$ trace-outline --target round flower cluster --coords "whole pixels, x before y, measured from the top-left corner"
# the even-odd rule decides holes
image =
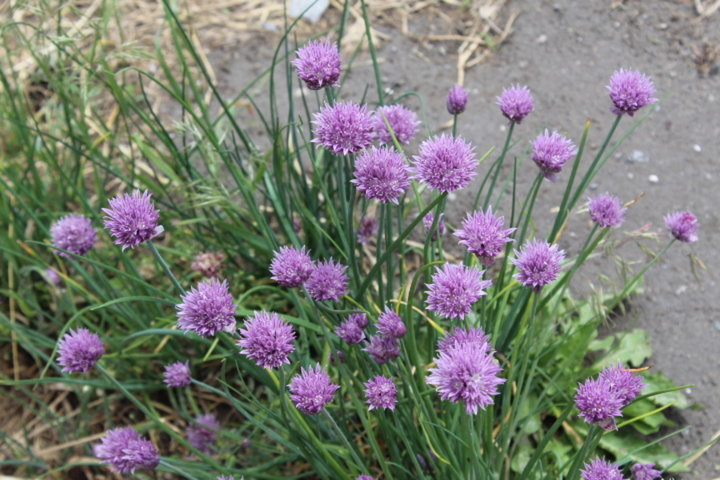
[[[529,89],[525,86],[516,85],[504,89],[501,95],[498,97],[496,102],[504,116],[512,122],[519,124],[524,118],[532,112],[534,107],[533,100]]]
[[[553,245],[542,241],[534,240],[529,242],[519,251],[515,251],[515,257],[512,261],[519,271],[515,276],[520,283],[531,288],[536,292],[540,291],[542,287],[550,283],[556,279],[560,269],[560,263],[565,259],[565,251],[559,250],[557,245]]]
[[[61,249],[77,255],[83,255],[92,249],[97,239],[96,234],[97,233],[90,220],[82,215],[76,214],[64,216],[54,223],[50,229],[52,240],[54,246]],[[64,257],[72,257],[68,253],[60,251],[58,254]]]
[[[532,145],[532,159],[540,169],[544,177],[553,182],[556,178],[556,174],[560,172],[564,165],[576,155],[576,149],[574,143],[556,131],[550,132],[546,129],[544,133],[538,136],[534,141]]]
[[[698,240],[697,234],[699,227],[697,221],[697,217],[688,211],[681,211],[672,213],[665,216],[665,224],[673,237],[678,240],[684,242],[694,242]]]
[[[99,359],[105,352],[104,346],[98,335],[84,328],[79,328],[75,331],[71,330],[64,335],[58,346],[58,363],[63,367],[62,370],[69,373],[74,373],[87,372],[96,364]]]
[[[191,381],[191,374],[189,366],[189,361],[184,362],[177,362],[164,366],[164,383],[171,387],[182,387],[190,385]]]
[[[360,105],[348,102],[339,102],[332,105],[327,105],[314,115],[315,137],[312,141],[321,145],[336,155],[345,155],[361,151],[371,144],[374,134],[374,122],[365,105]]]
[[[359,313],[361,314],[350,314],[347,319],[340,324],[335,330],[335,332],[342,340],[351,345],[358,344],[364,339],[364,329],[368,324],[368,320],[365,314]]]
[[[101,209],[105,213],[104,222],[105,226],[115,238],[115,244],[122,246],[122,250],[132,248],[149,240],[163,232],[163,227],[158,225],[159,211],[155,209],[150,192],[135,190],[130,194],[120,194],[109,201],[109,208]]]
[[[402,154],[388,147],[374,148],[374,147],[361,153],[355,161],[354,179],[350,182],[355,184],[358,191],[370,199],[376,199],[384,203],[390,202],[398,204],[398,200],[410,186],[409,175],[409,168]]]
[[[467,218],[462,222],[462,228],[455,231],[454,235],[460,239],[460,244],[465,246],[469,252],[477,255],[480,261],[486,266],[490,266],[493,262],[502,252],[505,247],[505,244],[513,240],[508,236],[515,231],[516,228],[504,229],[504,217],[496,217],[492,211],[492,207],[489,207],[487,212],[478,211],[467,214]]]
[[[436,368],[430,369],[431,374],[427,378],[427,383],[435,386],[442,399],[451,401],[464,403],[466,412],[473,415],[477,413],[478,408],[484,409],[493,402],[492,396],[499,394],[498,386],[506,381],[498,376],[502,369],[494,358],[492,348],[481,330],[477,330],[459,334],[456,330],[454,339],[439,345],[438,355],[435,359]]]
[[[281,247],[274,255],[270,268],[272,278],[282,286],[290,288],[304,285],[311,297],[317,301],[328,300],[339,301],[348,291],[348,280],[345,266],[335,262],[332,258],[323,262],[314,263],[305,248],[298,249],[293,247]]]
[[[400,345],[397,338],[383,335],[374,335],[371,336],[367,345],[363,350],[367,352],[374,361],[379,364],[384,364],[400,356]]]
[[[454,191],[466,187],[475,176],[475,171],[477,164],[473,146],[461,138],[442,135],[424,141],[419,148],[419,155],[413,157],[415,161],[413,171],[415,177],[427,184],[431,188],[443,192]]]
[[[575,399],[575,405],[580,411],[579,416],[589,423],[595,424],[606,430],[616,429],[616,417],[622,417],[621,410],[631,403],[639,394],[645,386],[642,378],[618,365],[604,370],[600,374],[597,379],[588,379],[578,386]]]
[[[378,375],[372,379],[365,383],[365,396],[370,410],[377,409],[387,409],[394,410],[397,399],[397,390],[391,378]]]
[[[378,108],[373,115],[375,136],[381,144],[393,144],[393,134],[400,144],[407,144],[411,142],[416,132],[419,122],[415,113],[402,105],[386,105]],[[388,123],[390,128],[388,130]]]
[[[142,439],[138,433],[131,427],[110,429],[98,444],[94,445],[93,449],[96,457],[110,464],[113,469],[122,474],[133,474],[137,468],[155,469],[160,462],[158,451],[150,441]]]
[[[390,337],[398,339],[403,337],[406,333],[406,327],[403,321],[399,315],[391,310],[389,307],[386,307],[384,312],[378,319],[376,326],[378,333]]]
[[[235,324],[236,307],[233,302],[233,298],[229,291],[227,281],[220,281],[216,279],[209,279],[201,282],[181,297],[182,303],[176,306],[179,328],[185,331],[191,331],[205,337],[211,337],[221,330],[232,328]]]
[[[241,353],[247,356],[262,367],[271,369],[279,367],[285,363],[289,363],[288,357],[294,350],[293,343],[295,336],[292,326],[280,318],[279,314],[264,312],[256,312],[253,317],[247,320],[240,331],[241,339],[238,344],[241,348]]]
[[[617,197],[607,194],[603,194],[590,199],[588,206],[589,213],[592,221],[601,227],[612,227],[620,225],[624,220],[624,216],[626,209],[622,207],[622,203]]]
[[[338,82],[341,72],[341,58],[337,45],[329,40],[323,41],[313,41],[301,48],[296,52],[297,58],[292,62],[296,69],[298,76],[310,90],[319,90],[325,87],[331,87],[336,88],[340,86]]]
[[[224,253],[217,251],[219,252],[204,252],[196,255],[191,265],[191,269],[199,273],[203,276],[209,278],[220,278],[221,271],[226,258]]]
[[[468,95],[464,88],[460,85],[456,85],[452,88],[451,88],[447,96],[446,103],[447,108],[448,112],[452,115],[457,115],[464,112],[466,108],[468,100]]]
[[[427,309],[435,312],[442,317],[451,318],[462,318],[470,312],[474,303],[486,294],[485,289],[489,287],[492,282],[488,280],[482,280],[483,271],[462,265],[446,264],[437,268],[432,278],[432,282],[428,287]]]
[[[637,71],[620,69],[612,74],[607,87],[611,99],[613,103],[612,112],[618,115],[627,114],[632,117],[636,111],[649,104],[657,102],[657,98],[654,98],[655,90],[652,80],[647,76]]]
[[[302,368],[301,373],[293,377],[288,387],[291,393],[290,398],[298,409],[302,412],[310,415],[319,413],[332,399],[335,393],[340,387],[332,383],[329,376],[318,363],[315,367],[311,367],[307,369]]]
[[[191,446],[203,453],[208,454],[212,454],[214,444],[216,440],[216,432],[220,430],[221,426],[215,414],[211,413],[201,415],[197,416],[194,422],[188,426],[186,431],[188,442]]]

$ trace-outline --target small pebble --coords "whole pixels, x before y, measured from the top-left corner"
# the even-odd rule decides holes
[[[596,183],[594,182],[590,184],[589,187],[590,190],[595,190],[597,189],[599,185]]]
[[[543,34],[541,34],[536,40],[536,41],[538,44],[542,44],[546,43],[548,39],[547,35]]]
[[[634,179],[634,174],[632,172],[628,172],[627,174],[627,178],[631,180]]]
[[[714,326],[716,329],[716,330],[720,331],[720,321],[716,321],[715,323],[714,321]]]
[[[653,174],[651,174],[650,176],[649,174],[648,180],[649,182],[654,184],[659,182],[659,178],[657,175]]]
[[[647,163],[650,159],[648,154],[640,150],[634,150],[631,154],[626,160],[630,163]]]
[[[693,150],[696,152],[700,152],[702,151],[702,147],[698,144],[696,144],[693,146]]]
[[[678,287],[675,292],[676,295],[681,295],[687,291],[687,287],[686,285],[682,285]]]

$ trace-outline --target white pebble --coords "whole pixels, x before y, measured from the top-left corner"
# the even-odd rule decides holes
[[[634,174],[632,172],[628,172],[627,174],[627,178],[632,180],[633,178],[634,180]]]
[[[650,176],[649,174],[648,181],[651,183],[657,183],[659,182],[659,178],[657,175],[653,174],[652,174]]]
[[[698,144],[696,144],[693,146],[693,150],[696,152],[700,152],[702,151],[702,147]]]
[[[546,43],[548,39],[547,35],[543,34],[541,34],[536,40],[536,41],[538,44],[542,44]]]

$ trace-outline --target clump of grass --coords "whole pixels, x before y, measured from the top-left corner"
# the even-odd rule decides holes
[[[412,110],[387,109],[366,6],[359,5],[375,70],[377,98],[356,105],[334,78],[305,89],[294,74],[290,23],[264,75],[268,83],[267,110],[245,89],[233,100],[222,97],[202,55],[171,5],[162,3],[173,50],[158,56],[159,73],[110,63],[103,55],[102,28],[92,49],[81,49],[57,35],[16,25],[5,26],[0,113],[6,144],[0,172],[0,246],[6,259],[1,292],[2,384],[12,389],[2,400],[6,410],[17,414],[3,430],[3,472],[27,476],[103,475],[107,468],[148,477],[345,478],[579,478],[596,454],[616,461],[610,468],[629,468],[631,463],[654,463],[664,470],[680,470],[680,457],[660,446],[662,438],[645,439],[671,423],[662,411],[689,406],[680,389],[662,375],[641,368],[649,355],[646,334],[638,329],[599,340],[597,330],[607,316],[638,288],[646,272],[674,242],[695,240],[696,219],[687,211],[666,218],[673,237],[614,291],[577,300],[567,290],[579,268],[612,241],[624,207],[617,203],[588,206],[595,224],[572,254],[558,248],[567,222],[607,159],[651,113],[652,90],[637,72],[618,72],[626,79],[611,82],[616,111],[598,153],[587,159],[588,123],[573,140],[549,133],[538,138],[533,152],[519,151],[520,118],[533,112],[528,89],[504,96],[500,106],[510,122],[503,148],[480,152],[455,132],[463,110],[453,107],[453,134],[427,138],[413,157],[406,141],[418,130]],[[563,197],[547,233],[535,229],[536,198],[543,188],[560,188]],[[459,226],[444,216],[452,192],[465,188],[477,177],[472,212]],[[39,67],[30,82],[13,72],[11,43],[20,40]],[[97,230],[97,239],[86,232],[79,251],[73,223],[53,230],[55,222],[69,213],[82,214]],[[163,91],[178,113],[178,124],[165,121],[146,94],[150,86]],[[587,382],[583,399],[600,390],[601,412],[588,413],[576,394],[578,382]],[[248,102],[265,132],[261,139],[251,136],[239,99]],[[614,374],[644,390],[620,393],[610,376]],[[139,204],[120,209],[112,198],[131,198]],[[101,357],[95,341],[71,338],[98,335],[105,351]],[[535,175],[528,191],[521,191],[519,178]],[[50,48],[34,51],[35,39],[42,38]],[[318,55],[338,55],[343,50],[329,47]],[[379,130],[384,146],[370,149]],[[183,371],[166,376],[169,364]],[[623,87],[638,101],[628,104]],[[300,100],[291,94],[300,85]]]

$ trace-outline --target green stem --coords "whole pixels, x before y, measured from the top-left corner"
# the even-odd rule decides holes
[[[146,243],[149,245],[151,251],[165,273],[169,278],[173,284],[182,296],[186,293],[184,289],[178,280],[172,272],[164,259],[161,255],[157,248],[151,240]]]

